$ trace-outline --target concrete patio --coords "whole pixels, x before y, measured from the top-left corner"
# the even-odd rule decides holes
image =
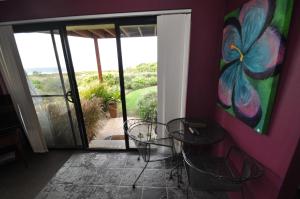
[[[116,149],[125,149],[125,143],[123,125],[123,120],[122,116],[117,118],[111,118],[107,120],[105,124],[97,133],[97,134],[94,139],[90,141],[89,146],[89,148],[95,148]],[[130,140],[130,146],[134,146],[134,145]],[[127,119],[133,119],[133,117],[131,117]]]

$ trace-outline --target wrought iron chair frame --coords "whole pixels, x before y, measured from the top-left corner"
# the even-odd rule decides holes
[[[140,160],[141,155],[143,159],[146,163],[142,170],[134,182],[132,186],[134,189],[137,182],[150,162],[152,162],[163,161],[174,157],[174,150],[173,141],[172,137],[169,136],[161,138],[154,138],[156,139],[151,138],[151,132],[149,139],[147,137],[147,141],[145,140],[138,139],[137,137],[130,135],[130,131],[135,128],[139,125],[149,125],[152,131],[152,126],[156,125],[155,130],[156,135],[157,133],[157,125],[164,126],[162,127],[166,128],[166,124],[158,122],[148,121],[147,121],[140,119],[128,119],[124,124],[124,128],[128,130],[125,131],[129,138],[133,140],[135,143],[139,153],[138,160]],[[163,158],[151,160],[151,147],[152,145],[170,148],[172,152],[172,155]],[[171,143],[169,144],[164,144],[164,141],[168,141]],[[145,147],[139,147],[143,145]]]
[[[182,152],[184,160],[184,164],[186,172],[188,177],[188,181],[186,189],[187,197],[188,199],[188,194],[191,182],[190,175],[189,173],[191,169],[207,177],[207,179],[212,178],[220,181],[221,182],[227,182],[237,186],[234,188],[240,187],[240,191],[243,199],[244,198],[246,197],[244,195],[243,184],[248,181],[260,178],[263,174],[264,173],[263,166],[247,154],[238,148],[234,146],[231,146],[228,151],[226,155],[223,157],[226,164],[231,173],[231,176],[227,176],[218,174],[214,172],[205,170],[198,167],[190,160],[184,150]],[[233,151],[235,151],[241,154],[245,159],[243,163],[242,173],[240,175],[236,175],[233,171],[234,169],[230,167],[230,157]],[[207,191],[224,191],[225,188],[213,189],[202,189],[198,187],[196,189]],[[245,166],[252,170],[251,171],[246,169],[244,172],[244,168]],[[233,189],[229,191],[233,191],[238,190],[233,188]],[[228,187],[226,190],[229,192]]]

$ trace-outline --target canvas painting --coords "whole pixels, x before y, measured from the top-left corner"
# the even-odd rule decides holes
[[[240,8],[226,15],[223,33],[221,69],[218,86],[218,103],[223,109],[249,126],[259,133],[266,133],[268,128],[269,123],[276,94],[280,72],[283,65],[284,57],[286,49],[286,43],[291,17],[293,5],[293,0],[250,0]]]

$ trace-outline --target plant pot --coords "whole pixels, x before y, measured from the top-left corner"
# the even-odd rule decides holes
[[[111,118],[116,118],[117,116],[117,102],[109,102],[108,105],[108,110]]]

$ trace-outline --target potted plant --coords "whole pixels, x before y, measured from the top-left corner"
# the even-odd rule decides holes
[[[117,113],[117,104],[118,100],[114,99],[112,99],[107,102],[107,107],[111,118],[116,118],[118,114]]]

